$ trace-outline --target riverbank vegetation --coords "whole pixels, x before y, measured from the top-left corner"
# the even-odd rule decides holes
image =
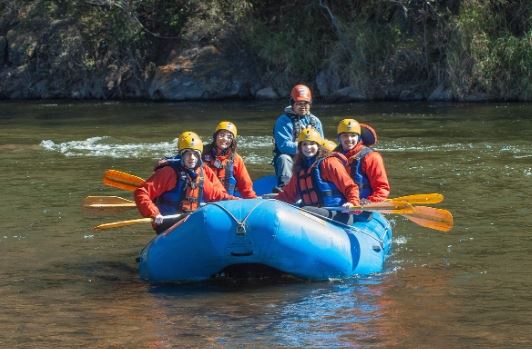
[[[31,0],[23,2],[3,0],[0,4],[0,62],[4,68],[11,65],[26,66],[27,74],[39,74],[44,68],[52,78],[74,84],[81,79],[109,79],[111,69],[115,85],[117,79],[149,79],[156,66],[164,65],[167,58],[195,45],[213,45],[236,51],[243,50],[259,74],[262,85],[285,91],[295,81],[306,81],[318,86],[322,94],[349,86],[366,99],[384,99],[398,97],[406,99],[425,99],[432,93],[443,94],[442,99],[478,100],[532,100],[532,2],[528,0],[373,0],[355,1],[299,0],[290,1],[210,0]],[[142,91],[129,91],[134,96]]]

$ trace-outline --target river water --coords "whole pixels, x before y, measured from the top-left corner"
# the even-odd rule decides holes
[[[417,226],[401,217],[390,216],[394,229],[393,249],[384,273],[341,281],[313,282],[287,280],[207,283],[169,286],[149,285],[138,278],[135,259],[140,249],[154,236],[149,227],[143,225],[95,233],[91,228],[100,223],[139,217],[135,209],[103,215],[81,210],[81,203],[86,195],[116,195],[131,198],[130,193],[102,186],[103,171],[114,168],[148,178],[156,158],[173,153],[178,132],[194,129],[207,141],[219,119],[233,119],[239,128],[239,148],[254,179],[271,172],[271,126],[283,106],[281,102],[159,103],[1,102],[0,107],[0,178],[2,182],[0,214],[0,348],[9,348],[471,348],[526,348],[532,343],[532,104],[396,104],[392,103],[316,105],[313,110],[322,119],[328,137],[334,137],[337,121],[348,115],[372,124],[380,135],[377,147],[383,154],[392,186],[392,197],[417,193],[440,192],[447,198],[440,206],[454,212],[455,228],[446,234]]]

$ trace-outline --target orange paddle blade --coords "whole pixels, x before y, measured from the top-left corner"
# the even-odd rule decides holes
[[[444,196],[439,193],[429,193],[425,194],[416,194],[398,197],[389,200],[394,201],[404,201],[409,203],[413,205],[424,204],[435,204],[440,203],[444,200]]]
[[[138,187],[144,184],[145,180],[140,177],[120,171],[116,170],[107,170],[104,175],[103,180],[104,184],[113,187],[130,191],[134,191]]]
[[[447,210],[424,206],[414,206],[414,213],[410,214],[402,215],[411,221],[421,226],[425,227],[439,231],[446,232],[450,231],[453,227],[454,224],[453,219],[451,212]]]

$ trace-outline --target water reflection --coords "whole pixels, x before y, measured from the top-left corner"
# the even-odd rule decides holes
[[[253,346],[258,347],[348,347],[352,345],[350,335],[354,338],[374,337],[375,333],[369,324],[382,313],[382,306],[379,302],[382,275],[370,278],[328,282],[330,283],[282,283],[275,285],[260,283],[251,284],[219,285],[208,284],[155,287],[150,290],[160,309],[164,309],[165,318],[172,319],[164,336],[181,340],[196,332],[210,334],[201,338],[204,343],[215,343],[229,347],[241,347],[248,343],[250,336],[255,337]],[[380,341],[377,336],[374,340]]]

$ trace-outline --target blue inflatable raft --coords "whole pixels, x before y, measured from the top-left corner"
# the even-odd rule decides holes
[[[247,265],[262,265],[303,279],[320,280],[343,278],[380,272],[390,249],[392,232],[389,222],[381,214],[373,213],[368,221],[358,222],[350,226],[311,214],[299,208],[276,200],[255,199],[209,203],[180,221],[163,233],[155,237],[142,251],[139,258],[139,267],[141,278],[156,283],[208,280],[230,266]]]

